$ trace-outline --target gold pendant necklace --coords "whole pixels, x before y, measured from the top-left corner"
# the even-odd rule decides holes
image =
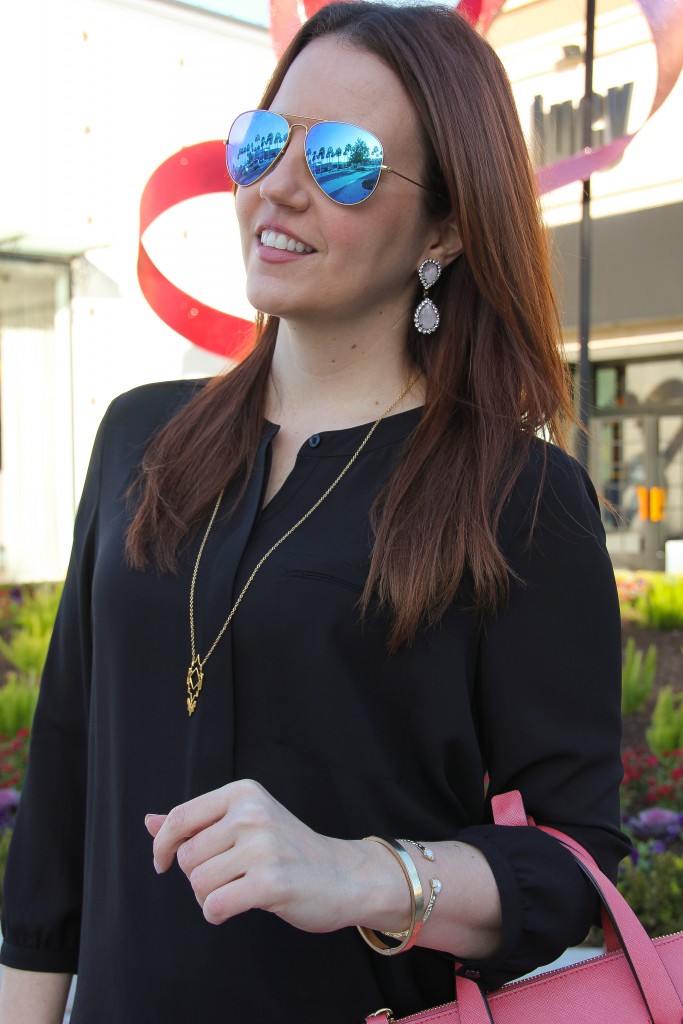
[[[335,488],[355,462],[384,418],[398,405],[414,386],[421,374],[419,370],[413,377],[402,392],[375,422],[352,457],[333,482],[315,503],[261,558],[254,568],[231,609],[226,620],[206,655],[202,659],[196,650],[195,635],[194,606],[195,590],[199,567],[203,552],[220,507],[224,494],[224,488],[220,491],[196,559],[191,582],[189,608],[191,651],[191,660],[186,679],[187,698],[186,703],[189,717],[194,713],[204,681],[204,667],[228,628],[238,608],[257,573],[268,558],[286,540],[311,516]]]

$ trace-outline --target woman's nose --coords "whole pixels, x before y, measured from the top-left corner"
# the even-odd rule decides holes
[[[305,143],[305,128],[296,125],[292,130],[285,150],[274,166],[262,178],[259,191],[262,198],[274,205],[285,205],[300,209],[308,205],[310,198],[310,186],[314,185],[305,157],[304,149]]]

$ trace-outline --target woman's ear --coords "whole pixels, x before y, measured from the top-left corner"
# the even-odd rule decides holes
[[[463,252],[463,243],[457,226],[453,218],[448,218],[436,224],[429,248],[425,258],[438,260],[444,269]]]

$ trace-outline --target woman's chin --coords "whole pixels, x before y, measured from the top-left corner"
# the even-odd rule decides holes
[[[291,296],[279,296],[274,288],[259,288],[247,289],[247,296],[249,303],[263,314],[270,317],[277,317],[293,323],[298,322],[304,322],[315,317],[315,312],[307,303],[294,302]]]

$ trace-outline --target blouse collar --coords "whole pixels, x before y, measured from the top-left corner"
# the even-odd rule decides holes
[[[299,450],[299,457],[310,458],[349,456],[354,454],[372,426],[373,421],[343,429],[323,431],[313,434],[304,442]],[[379,424],[365,447],[365,451],[374,450],[394,444],[408,436],[416,427],[421,417],[423,407],[421,406],[385,417]],[[265,419],[264,440],[269,443],[280,429],[279,425]]]

